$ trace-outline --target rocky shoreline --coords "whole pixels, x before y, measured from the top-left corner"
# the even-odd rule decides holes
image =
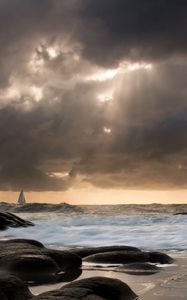
[[[109,276],[93,276],[86,278],[80,279],[81,274],[88,270],[93,272],[93,275],[97,275],[94,270],[106,270],[104,265],[106,265],[117,274],[123,274],[144,276],[157,274],[161,269],[157,265],[173,264],[174,259],[165,253],[148,251],[146,252],[138,248],[129,246],[88,247],[80,248],[72,248],[67,251],[46,248],[41,242],[29,239],[11,239],[13,240],[0,241],[0,300],[26,300],[30,299],[35,300],[76,300],[80,299],[87,300],[129,300],[138,299],[138,297],[133,289],[116,275],[116,279]],[[3,230],[10,226],[33,226],[33,223],[25,221],[10,213],[1,213],[0,225]],[[43,286],[46,285],[54,285],[54,290],[42,293],[36,295],[32,294],[29,288],[36,286]],[[55,285],[59,283],[63,283],[62,287],[55,289]]]
[[[137,271],[147,275],[160,271],[153,263],[167,264],[173,262],[172,258],[164,253],[154,252],[143,252],[139,249],[127,246],[110,247],[86,248],[78,250],[64,251],[45,248],[40,242],[33,240],[13,239],[15,240],[0,241],[0,299],[5,300],[50,299],[48,300],[59,299],[69,300],[76,299],[87,299],[104,300],[137,299],[137,295],[133,292],[129,286],[123,282],[116,279],[101,277],[88,278],[71,283],[60,289],[35,296],[30,293],[28,286],[48,284],[55,284],[61,282],[70,282],[78,278],[82,271],[82,261],[96,263],[107,263],[113,265],[120,264],[116,271],[135,274]],[[85,255],[83,259],[78,254],[79,252]],[[86,253],[95,253],[87,256]]]

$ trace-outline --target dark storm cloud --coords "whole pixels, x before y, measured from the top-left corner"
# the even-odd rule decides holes
[[[32,0],[0,0],[0,119],[0,190],[7,190],[65,190],[74,185],[77,177],[102,188],[155,188],[159,189],[170,188],[187,188],[187,139],[185,134],[187,127],[186,80],[187,76],[186,51],[186,21],[187,5],[186,1],[118,0],[70,0],[66,1]],[[149,71],[142,67],[130,72],[124,68],[115,78],[104,81],[88,80],[90,76],[105,69],[129,62],[153,62],[153,69]],[[98,96],[106,93],[113,89],[113,100],[106,102],[98,101]]]
[[[1,145],[0,152],[0,174],[1,178],[0,183],[1,188],[16,188],[20,189],[21,185],[26,189],[45,190],[62,190],[71,185],[72,176],[63,180],[52,178],[48,174],[55,172],[70,172],[73,162],[83,155],[85,151],[94,150],[99,146],[100,132],[104,122],[100,111],[95,112],[89,84],[87,88],[81,85],[74,91],[70,91],[63,94],[64,101],[61,97],[60,92],[55,90],[55,96],[59,96],[60,100],[55,103],[51,103],[46,99],[44,102],[37,105],[31,110],[27,111],[20,109],[24,104],[17,103],[10,104],[6,107],[0,110],[0,129],[1,127],[0,140]],[[49,162],[53,160],[54,161],[52,167]],[[59,161],[57,167],[55,161]]]
[[[101,187],[148,188],[187,188],[187,167],[186,169],[187,141],[186,135],[187,125],[186,81],[184,76],[187,70],[185,66],[177,66],[165,64],[157,66],[151,74],[141,70],[134,73],[124,75],[119,88],[119,94],[116,92],[114,102],[106,105],[106,109],[107,113],[105,121],[111,129],[112,132],[97,150],[84,155],[80,161],[75,167],[81,174],[85,174],[85,180]]]
[[[84,54],[90,59],[100,64],[107,63],[105,64],[117,63],[123,58],[135,60],[140,60],[165,59],[171,56],[181,54],[186,56],[187,43],[185,37],[187,33],[187,2],[182,0],[143,0],[139,1],[135,0],[112,0],[108,1],[82,0],[80,12],[82,25],[79,36],[84,46]]]

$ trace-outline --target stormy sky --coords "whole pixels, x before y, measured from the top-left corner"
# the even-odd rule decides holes
[[[75,186],[87,184],[104,189],[158,190],[173,189],[187,189],[187,22],[187,0],[181,0],[26,0],[0,0],[0,191],[17,191],[21,189],[28,191],[65,191]]]

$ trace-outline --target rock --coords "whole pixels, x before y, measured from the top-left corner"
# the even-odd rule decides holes
[[[3,300],[26,300],[31,298],[32,296],[32,295],[26,285],[19,279],[14,276],[4,273],[1,272],[0,275],[0,299]]]
[[[54,250],[45,248],[42,244],[36,241],[32,240],[18,239],[19,240],[0,241],[0,254],[1,270],[11,273],[18,277],[26,282],[31,281],[35,284],[46,283],[53,283],[62,281],[67,282],[71,280],[71,278],[76,279],[80,273],[80,270],[76,270],[81,267],[82,263],[82,259],[77,255],[73,253],[66,251]]]
[[[168,255],[164,253],[158,252],[149,252],[149,261],[152,263],[168,264],[172,264],[174,260],[173,258],[172,258]]]
[[[25,243],[14,243],[7,241],[0,241],[0,258],[2,258],[8,256],[27,254],[34,255],[40,255],[42,254],[41,249],[36,246],[30,244],[23,242]]]
[[[82,273],[82,269],[78,268],[76,269],[69,269],[65,272],[61,272],[56,275],[55,281],[56,283],[61,282],[71,282],[78,278],[79,278],[79,277]]]
[[[137,295],[132,291],[128,285],[119,280],[102,277],[93,277],[86,279],[80,280],[69,284],[59,290],[48,292],[35,297],[32,300],[77,300],[83,299],[86,300],[130,300],[137,299]]]
[[[157,266],[147,263],[133,263],[129,264],[126,264],[123,266],[117,268],[116,271],[121,272],[123,272],[132,275],[151,275],[156,273],[160,270],[159,269]]]
[[[4,241],[5,242],[6,242],[10,244],[11,243],[15,244],[16,243],[21,244],[25,244],[29,245],[27,244],[41,248],[44,248],[44,245],[40,242],[35,240],[29,239],[10,239],[12,240]]]
[[[141,250],[135,247],[129,246],[107,246],[103,247],[94,247],[82,248],[70,249],[70,251],[77,254],[81,257],[83,258],[94,254],[101,253],[117,251],[134,251],[141,252]]]
[[[66,271],[73,268],[76,269],[76,268],[80,268],[82,264],[82,259],[76,254],[72,253],[68,251],[64,251],[48,249],[43,249],[42,253],[46,255],[51,257],[56,263],[62,271]]]
[[[12,274],[13,274],[21,279],[26,282],[30,281],[39,282],[43,282],[52,280],[53,282],[56,275],[56,273],[60,271],[60,270],[56,263],[49,257],[44,255],[24,254],[15,254],[13,255],[8,255],[2,258],[1,259],[1,270],[3,270]]]
[[[23,227],[34,226],[34,224],[32,222],[26,221],[11,213],[7,212],[0,212],[0,230],[4,230],[8,228],[9,227]]]
[[[84,261],[89,262],[97,263],[116,264],[124,264],[136,262],[147,262],[149,259],[149,255],[146,253],[134,251],[116,251],[114,252],[108,252],[95,254],[84,258]]]
[[[20,239],[16,239],[8,241],[0,241],[0,261],[1,271],[7,274],[11,274],[28,283],[31,285],[62,282],[68,282],[76,279],[80,276],[81,272],[82,259],[77,254],[70,251],[65,251],[49,249],[45,248],[40,242],[34,240]],[[96,263],[119,264],[123,264],[124,266],[114,270],[136,275],[149,275],[157,272],[160,269],[153,265],[147,264],[147,262],[158,263],[172,263],[173,259],[169,256],[163,253],[157,252],[141,252],[138,248],[135,252],[133,247],[124,246],[116,246],[112,247],[108,247],[88,248],[95,251],[104,251],[104,252],[92,254],[84,258],[84,261]],[[89,296],[85,287],[67,285],[66,288],[70,286],[71,290],[64,289],[56,292],[57,296],[47,294],[47,298],[40,298],[43,299],[68,299],[78,299],[78,295],[85,295],[82,299],[94,299],[101,300],[112,299],[116,300],[118,298],[106,298],[103,294],[97,293],[95,289],[91,289]],[[0,287],[0,300],[9,300],[8,297]],[[95,283],[95,279],[91,282],[99,286],[100,286],[98,282]],[[105,279],[102,285],[108,286]],[[25,298],[14,298],[17,300],[25,300]],[[109,249],[114,251],[105,252]],[[85,251],[82,255],[86,255]]]
[[[8,300],[8,299],[3,292],[0,291],[0,299],[3,300]]]

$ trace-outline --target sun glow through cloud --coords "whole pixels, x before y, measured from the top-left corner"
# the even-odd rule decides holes
[[[128,71],[134,71],[143,69],[146,70],[152,70],[153,67],[152,64],[140,63],[133,63],[131,64],[127,64],[126,69]]]
[[[109,93],[105,92],[107,93],[100,94],[97,96],[97,100],[101,103],[104,103],[109,102],[113,100],[113,93]]]
[[[113,133],[112,132],[111,128],[105,126],[103,129],[104,133],[109,134]]]
[[[5,95],[7,98],[19,98],[21,95],[20,90],[16,87],[12,87],[8,88],[8,89]]]
[[[98,72],[87,77],[86,80],[91,81],[99,81],[101,82],[112,79],[117,75],[118,71],[118,69],[109,69],[109,70]]]
[[[37,103],[38,102],[43,98],[43,92],[42,88],[34,86],[33,86],[30,88],[31,96],[33,96]]]
[[[28,106],[30,107],[31,102],[32,102],[30,98],[31,98],[37,102],[41,101],[43,97],[43,90],[41,87],[24,85],[20,85],[20,83],[17,83],[17,87],[16,84],[14,84],[10,87],[2,94],[0,95],[0,99],[3,99],[7,101],[13,101],[18,100],[23,101],[22,103],[26,104],[27,108]]]
[[[153,65],[150,63],[142,63],[144,62],[137,63],[139,62],[135,63],[122,62],[116,69],[110,69],[102,71],[97,72],[86,77],[86,81],[94,81],[103,82],[109,80],[116,79],[114,78],[118,76],[117,75],[130,72],[141,70],[145,70],[149,71],[153,69]]]
[[[50,47],[46,49],[47,53],[48,54],[50,59],[55,59],[59,54],[59,52],[57,48],[54,47]]]
[[[69,176],[69,173],[67,172],[50,172],[52,173],[47,173],[48,176],[53,178],[57,178],[61,179]]]

